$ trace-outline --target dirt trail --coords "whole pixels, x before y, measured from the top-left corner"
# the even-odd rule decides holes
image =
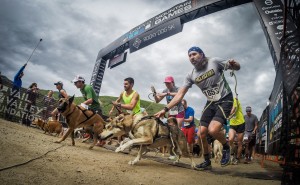
[[[104,148],[96,147],[92,150],[88,149],[89,145],[76,140],[76,146],[71,146],[71,142],[69,138],[64,142],[60,144],[53,143],[58,138],[44,134],[42,130],[30,127],[26,127],[19,124],[10,122],[0,119],[0,184],[68,184],[135,184],[139,185],[158,184],[190,184],[220,184],[224,185],[253,184],[259,185],[272,184],[280,184],[279,180],[267,180],[248,178],[252,176],[258,178],[257,174],[262,174],[263,178],[272,179],[272,174],[260,167],[258,163],[253,163],[249,165],[242,164],[223,168],[216,164],[213,164],[213,172],[201,172],[194,170],[166,164],[168,161],[159,154],[155,158],[153,153],[148,154],[147,159],[142,159],[137,165],[133,166],[127,165],[128,161],[133,159],[136,152],[134,149],[130,154],[117,153]],[[198,164],[203,159],[195,158]],[[188,163],[190,160],[184,159],[182,161]],[[5,169],[11,166],[15,167]]]

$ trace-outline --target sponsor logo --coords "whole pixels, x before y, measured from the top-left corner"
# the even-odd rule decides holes
[[[273,10],[267,10],[266,9],[265,14],[269,14],[283,12],[283,10],[281,9],[275,9]]]
[[[277,28],[279,30],[283,30],[283,25],[278,25]]]
[[[262,7],[263,12],[265,10],[266,10],[270,9],[281,8],[280,5],[273,5],[275,6]]]
[[[148,29],[151,28],[152,20],[148,20],[150,21],[147,21],[144,23],[134,28],[124,35],[123,42],[124,43],[133,38],[143,33]]]
[[[275,17],[271,17],[271,20],[279,20],[279,19],[283,20],[283,16],[277,16]]]
[[[270,20],[269,25],[279,24],[283,23],[283,20],[276,20],[275,21],[271,21]]]
[[[138,49],[142,41],[143,40],[141,40],[138,38],[136,38],[133,44],[133,46],[137,49]]]
[[[269,6],[273,4],[272,0],[265,0],[265,4]]]
[[[182,3],[162,13],[154,18],[154,25],[156,25],[166,21],[181,14],[186,12],[192,9],[192,3],[191,1],[187,1],[187,2]]]
[[[199,76],[195,79],[196,84],[197,83],[199,83],[210,77],[214,76],[215,74],[214,70],[212,69]]]

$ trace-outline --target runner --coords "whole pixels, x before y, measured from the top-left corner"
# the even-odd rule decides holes
[[[240,68],[239,63],[232,59],[226,61],[218,58],[210,58],[206,57],[203,51],[198,47],[193,47],[188,50],[189,59],[194,68],[186,77],[183,87],[181,87],[177,94],[167,106],[162,110],[155,114],[155,116],[159,117],[165,114],[170,108],[179,103],[192,85],[195,84],[200,88],[207,99],[207,102],[200,121],[199,132],[203,145],[205,159],[203,163],[196,165],[196,170],[205,170],[211,168],[211,163],[208,151],[208,145],[206,140],[206,136],[208,133],[223,144],[223,154],[221,162],[221,166],[227,166],[230,162],[230,148],[226,140],[223,130],[222,131],[223,124],[226,124],[226,120],[230,113],[233,103],[233,96],[230,88],[224,76],[223,71],[228,69],[239,70]]]

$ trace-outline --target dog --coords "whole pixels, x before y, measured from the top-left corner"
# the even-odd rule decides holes
[[[93,131],[93,137],[94,143],[93,141],[92,145],[88,148],[91,149],[96,145],[98,138],[99,134],[102,132],[104,127],[106,123],[102,118],[101,116],[97,114],[90,110],[88,110],[84,108],[73,103],[74,97],[73,95],[72,97],[68,98],[63,98],[59,100],[59,104],[57,108],[60,113],[66,118],[66,121],[68,125],[68,130],[63,136],[60,140],[54,142],[56,143],[60,143],[63,141],[71,134],[72,143],[73,147],[75,144],[74,135],[74,131],[76,128],[80,128],[84,127],[86,128],[91,127]]]
[[[223,146],[216,138],[213,143],[213,145],[214,159],[215,163],[220,163],[220,162],[222,158],[222,154]]]
[[[34,124],[39,128],[43,130],[44,130],[45,121],[39,118],[35,118],[34,122],[33,120],[33,124]]]
[[[133,145],[139,145],[139,151],[135,159],[127,163],[133,165],[137,163],[142,158],[142,154],[146,152],[148,148],[152,149],[165,146],[173,146],[172,143],[176,146],[172,148],[177,150],[173,151],[179,156],[176,162],[178,162],[181,156],[190,157],[192,169],[195,165],[195,164],[187,149],[187,143],[185,137],[183,133],[177,126],[177,125],[171,128],[163,124],[159,119],[152,116],[147,116],[142,118],[138,122],[134,123],[133,115],[129,114],[125,115],[121,114],[116,117],[109,123],[105,126],[105,130],[100,134],[101,139],[108,139],[113,137],[117,137],[122,135],[127,134],[131,137],[128,142],[121,143],[119,147],[114,151],[118,152],[123,151]],[[171,131],[171,136],[169,135]]]
[[[200,155],[201,149],[199,144],[197,143],[196,142],[193,146],[193,150],[192,154],[195,156],[200,157]]]
[[[56,133],[56,137],[57,136],[63,132],[62,124],[58,121],[54,120],[50,120],[45,124],[44,125],[43,130],[45,131],[44,133],[48,132],[51,136],[53,134],[51,133]]]

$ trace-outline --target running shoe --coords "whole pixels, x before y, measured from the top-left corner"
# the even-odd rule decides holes
[[[200,171],[205,170],[210,170],[212,168],[211,163],[211,161],[209,160],[205,160],[205,161],[195,166],[195,169]]]
[[[230,165],[230,148],[229,148],[226,150],[227,149],[223,150],[222,154],[224,155],[222,155],[221,164],[222,167],[227,166],[229,163]]]

